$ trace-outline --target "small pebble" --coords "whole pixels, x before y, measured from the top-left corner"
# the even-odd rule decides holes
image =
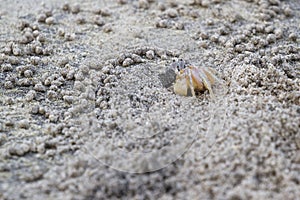
[[[173,8],[178,7],[178,2],[174,1],[168,1],[168,2],[171,8],[172,7]]]
[[[20,65],[22,66],[18,66],[16,69],[17,72],[21,75],[23,75],[25,71],[29,69],[29,66],[28,65],[24,66],[26,65]]]
[[[31,26],[32,30],[34,31],[35,30],[39,30],[39,28],[38,24],[34,22]]]
[[[53,15],[52,10],[47,10],[44,12],[47,17],[49,17]]]
[[[131,57],[135,63],[141,63],[142,62],[142,58],[138,55],[136,54],[132,54]]]
[[[225,45],[227,41],[227,37],[223,36],[220,36],[218,40],[219,43],[223,45]]]
[[[219,35],[217,34],[213,34],[210,38],[211,41],[217,43],[219,39]]]
[[[61,125],[49,124],[48,123],[45,127],[45,133],[50,135],[55,136],[61,133]],[[48,146],[53,146],[54,148],[57,144],[57,139],[55,142],[55,140],[50,142],[49,141]],[[49,149],[47,152],[48,154]],[[54,154],[56,153],[54,152],[53,152]]]
[[[203,40],[205,40],[209,38],[209,36],[206,32],[202,31],[201,31],[199,35]]]
[[[20,43],[23,44],[27,44],[31,42],[33,40],[29,40],[26,36],[22,36],[20,40]]]
[[[1,71],[4,72],[8,72],[13,71],[13,68],[11,64],[5,64],[1,65]]]
[[[106,33],[112,32],[113,28],[112,30],[112,25],[110,24],[105,24],[103,27],[103,31]]]
[[[61,67],[67,66],[65,65],[68,64],[69,60],[69,58],[67,57],[60,57],[58,61],[58,65]]]
[[[58,35],[62,37],[66,34],[65,33],[64,29],[60,28],[59,28],[57,32]]]
[[[162,48],[155,48],[155,54],[159,56],[160,57],[167,54],[166,50]]]
[[[168,26],[168,21],[166,19],[162,19],[160,20],[156,23],[156,27],[159,28],[167,28]]]
[[[33,33],[31,32],[33,31],[26,31],[24,34],[24,36],[29,40],[27,41],[31,41],[29,42],[33,41],[34,37]]]
[[[14,88],[14,83],[13,85],[12,81],[6,81],[4,84],[5,89],[10,89]]]
[[[207,49],[208,47],[208,43],[205,41],[199,41],[199,43],[198,44],[200,48],[202,48]]]
[[[12,48],[9,44],[8,46],[5,46],[3,50],[4,53],[8,55],[11,55],[12,53]]]
[[[101,17],[97,16],[94,18],[94,23],[99,26],[103,26],[105,23],[105,22]]]
[[[265,47],[269,44],[268,43],[267,41],[263,39],[259,39],[258,46],[261,47]]]
[[[67,81],[68,80],[71,80],[75,78],[75,73],[76,73],[75,69],[70,69],[72,70],[69,70],[66,76]]]
[[[79,13],[81,9],[80,10],[80,5],[78,4],[75,5],[71,7],[71,12],[74,14],[78,14]]]
[[[17,83],[18,86],[22,86],[27,87],[31,85],[31,83],[29,79],[27,78],[22,78],[18,80]]]
[[[95,14],[100,15],[106,17],[111,16],[111,12],[108,8],[100,9],[102,8],[97,8],[92,12]]]
[[[129,3],[128,2],[128,0],[117,0],[118,3],[122,5]]]
[[[245,45],[239,44],[235,46],[235,51],[239,53],[243,53],[241,52],[245,51]]]
[[[269,43],[274,43],[276,41],[276,37],[275,34],[269,34],[266,39],[267,39],[268,43],[271,44]]]
[[[293,15],[292,9],[290,7],[286,7],[283,11],[286,17],[289,17]]]
[[[170,8],[166,10],[165,13],[169,16],[167,17],[174,18],[178,16],[178,13],[176,9]]]
[[[39,83],[34,86],[34,90],[40,92],[45,92],[46,90],[45,86],[40,83]]]
[[[210,0],[201,0],[203,1],[199,1],[201,6],[207,8],[209,6],[210,2]]]
[[[105,78],[103,82],[104,84],[116,81],[116,79],[117,79],[115,75],[110,75],[106,78]]]
[[[59,88],[55,85],[52,85],[48,88],[53,91],[57,91],[58,89]],[[50,83],[53,84],[53,83],[54,82]]]
[[[37,55],[41,55],[43,52],[43,48],[40,46],[35,46],[35,52]]]
[[[269,34],[269,33],[273,33],[275,29],[275,27],[271,25],[266,27],[265,28],[265,32]]]
[[[298,40],[297,39],[297,35],[294,33],[292,33],[288,36],[289,40],[294,41]]]
[[[207,18],[206,23],[208,26],[213,26],[215,24],[214,21],[215,20],[209,19],[208,20]]]
[[[40,22],[44,23],[47,18],[46,14],[41,14],[37,17],[38,21],[39,22]]]
[[[86,23],[86,19],[85,18],[80,16],[81,17],[77,17],[76,19],[76,23],[79,24],[85,24]]]
[[[40,105],[36,104],[32,106],[31,109],[31,113],[34,114],[38,114],[39,112],[39,106]]]
[[[274,32],[276,39],[281,39],[283,35],[282,29],[278,28],[274,30]]]
[[[163,60],[167,60],[168,58],[168,56],[166,54],[159,57]]]
[[[72,104],[74,100],[73,96],[70,96],[67,95],[63,96],[64,101],[69,104]]]
[[[84,74],[88,74],[89,72],[89,67],[87,65],[83,64],[82,63],[79,67],[79,70]]]
[[[32,34],[33,36],[34,37],[40,36],[39,35],[39,30],[34,30]]]
[[[81,92],[85,91],[85,85],[80,81],[75,81],[74,84],[73,88],[76,90],[80,91]]]
[[[42,55],[50,55],[53,51],[53,49],[51,47],[47,47],[43,49],[43,51]]]
[[[107,65],[103,67],[101,71],[103,72],[101,73],[108,74],[111,72],[111,66],[109,65]]]
[[[41,35],[37,36],[37,41],[41,42],[42,43],[46,41],[46,39],[44,35]]]
[[[200,15],[198,11],[197,10],[193,10],[189,12],[189,15],[194,18],[198,18]]]
[[[175,28],[178,30],[184,30],[184,24],[180,22],[176,22],[175,24]]]
[[[70,5],[67,3],[66,3],[62,6],[62,10],[67,11],[71,10],[70,9]]]
[[[62,81],[57,80],[53,80],[51,83],[51,86],[61,87],[59,86],[63,85]]]
[[[29,121],[26,119],[22,119],[24,120],[20,120],[18,123],[18,127],[20,128],[27,129],[30,127]]]
[[[55,91],[49,90],[47,93],[47,98],[51,100],[55,100],[57,97],[57,93]]]
[[[21,60],[16,57],[12,56],[7,58],[7,62],[11,64],[16,65],[20,64],[21,61],[19,61]]]
[[[8,127],[11,127],[15,126],[15,121],[10,119],[8,119],[4,121],[4,125]],[[6,100],[10,102],[7,102],[9,106],[10,105],[13,103],[13,99],[11,98],[10,98]],[[12,103],[10,103],[11,101]]]
[[[0,145],[3,145],[7,140],[7,136],[3,134],[0,134]],[[0,125],[0,131],[4,131],[5,129],[2,125],[1,123]]]
[[[154,59],[155,55],[153,50],[150,50],[146,52],[146,57],[151,60]]]
[[[68,33],[64,35],[65,37],[66,42],[67,41],[71,41],[75,40],[76,36],[75,33],[70,33],[72,34]]]
[[[148,9],[150,6],[149,2],[146,0],[139,0],[138,3],[139,8],[146,9]]]
[[[49,117],[48,117],[50,122],[55,123],[57,122],[59,118],[58,115],[54,114],[50,114]]]
[[[30,90],[26,95],[25,97],[26,101],[30,102],[31,101],[34,99],[35,99],[36,95],[36,91],[32,90]]]
[[[84,76],[82,72],[83,71],[79,71],[76,73],[75,74],[74,78],[75,76],[75,80],[80,81],[84,80],[85,77]]]
[[[11,155],[23,156],[24,155],[29,152],[30,148],[30,146],[26,144],[22,143],[24,144],[16,144],[16,146],[12,147],[14,148],[9,150],[9,151]]]
[[[17,56],[21,56],[22,54],[22,52],[20,48],[16,46],[12,48],[12,51],[13,55]]]
[[[31,70],[28,70],[24,71],[24,76],[27,78],[31,78],[33,76],[33,72]]]
[[[280,4],[279,0],[269,0],[269,3],[272,5],[276,5],[276,6]]]
[[[53,17],[50,17],[46,18],[45,22],[46,24],[51,25],[55,23],[55,18]]]
[[[159,10],[161,11],[165,11],[166,9],[166,5],[161,2],[159,2],[158,5]]]
[[[127,58],[123,61],[122,66],[125,67],[132,65],[134,62],[131,58]]]
[[[25,21],[21,21],[17,24],[17,28],[21,30],[21,31],[25,29],[24,28],[28,27],[29,25],[29,23]]]
[[[104,101],[101,102],[99,107],[102,109],[107,109],[108,105],[107,101],[102,100]]]
[[[46,111],[45,107],[41,107],[40,105],[39,110],[39,114],[43,115],[47,112]]]
[[[37,146],[37,151],[39,154],[43,154],[45,151],[45,144],[43,143]]]

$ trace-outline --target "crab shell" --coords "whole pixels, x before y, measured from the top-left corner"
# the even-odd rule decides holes
[[[201,92],[207,89],[212,97],[214,96],[212,89],[212,85],[214,84],[217,79],[218,78],[214,75],[215,73],[214,69],[210,68],[202,68],[204,67],[197,68],[193,66],[189,66],[183,69],[182,69],[177,73],[176,80],[174,84],[174,92],[177,94],[185,96],[195,96],[195,92]]]

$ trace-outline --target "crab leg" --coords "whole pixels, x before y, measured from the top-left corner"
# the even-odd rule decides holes
[[[206,69],[205,67],[205,71],[204,69],[206,75],[207,75],[209,80],[213,85],[215,81],[217,82],[221,82],[219,78],[214,74],[216,74],[216,70],[212,68],[208,67]]]
[[[193,83],[193,76],[191,71],[190,68],[185,69],[187,70],[187,74],[188,78],[187,81],[189,81],[189,85],[188,83],[190,89],[192,93],[192,96],[195,97],[195,89]]]
[[[213,81],[213,74],[209,72],[204,69],[200,69],[195,68],[191,69],[193,70],[193,74],[195,79],[198,85],[199,81],[200,83],[203,82],[205,88],[208,89],[211,97],[214,98],[214,94],[212,90],[212,86],[210,82],[210,80]]]

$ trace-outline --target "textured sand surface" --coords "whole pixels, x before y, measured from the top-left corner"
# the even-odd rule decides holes
[[[113,1],[71,0],[64,3],[58,0],[41,1],[33,0],[20,1],[12,0],[0,0],[0,199],[233,199],[300,199],[300,17],[300,2],[296,0],[281,1],[277,0],[124,0]],[[207,91],[194,98],[175,95],[171,87],[163,87],[173,80],[169,67],[174,59],[182,58],[194,65],[214,68],[222,82],[214,86],[216,98],[212,100]]]

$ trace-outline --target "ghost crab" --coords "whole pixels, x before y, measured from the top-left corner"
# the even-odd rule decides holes
[[[207,89],[209,91],[211,98],[214,98],[214,94],[212,89],[212,85],[213,85],[220,80],[215,76],[216,72],[213,68],[207,67],[195,67],[187,63],[181,59],[177,60],[179,61],[173,61],[172,65],[171,66],[175,72],[176,76],[176,78],[173,88],[174,86],[174,92],[177,94],[185,96],[196,96],[196,92],[201,92]]]

